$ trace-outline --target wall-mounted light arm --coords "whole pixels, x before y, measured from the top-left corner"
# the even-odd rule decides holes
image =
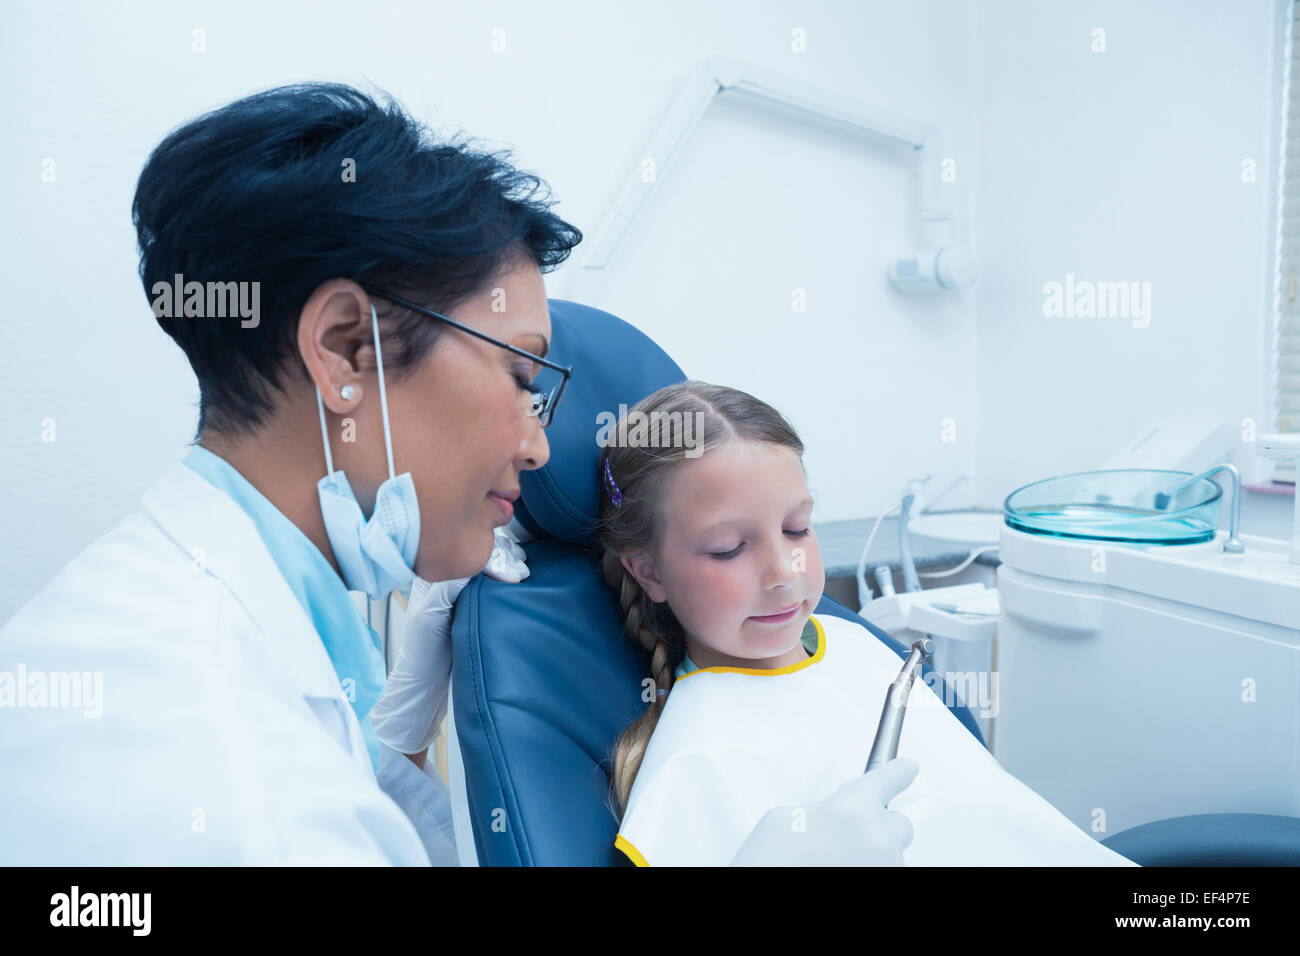
[[[711,103],[723,93],[783,105],[851,129],[866,132],[915,149],[922,165],[921,218],[929,234],[935,224],[948,225],[951,215],[937,194],[936,158],[930,155],[935,129],[927,123],[757,67],[727,59],[713,58],[696,68],[674,98],[663,120],[656,126],[641,157],[653,162],[653,177],[635,176],[625,183],[611,209],[585,244],[584,253],[566,279],[565,296],[592,303],[598,298],[609,268],[628,234],[644,212],[656,187],[662,182]]]

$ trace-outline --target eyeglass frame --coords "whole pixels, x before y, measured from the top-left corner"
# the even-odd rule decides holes
[[[559,372],[562,376],[560,383],[553,393],[554,401],[546,401],[549,396],[543,396],[544,405],[535,412],[530,411],[529,416],[536,415],[542,428],[546,429],[551,422],[572,372],[572,366],[562,366],[545,358],[512,345],[442,314],[410,301],[362,284],[367,293],[423,315],[438,319],[470,335],[526,358],[539,365]],[[538,401],[536,396],[544,394],[539,390],[530,390],[535,406]]]

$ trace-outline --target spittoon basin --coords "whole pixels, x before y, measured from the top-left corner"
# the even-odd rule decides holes
[[[1005,525],[1031,534],[1142,544],[1196,544],[1214,539],[1222,491],[1216,482],[1204,477],[1170,496],[1170,491],[1193,476],[1190,472],[1148,469],[1119,469],[1068,474],[1034,482],[1012,492],[1003,503]]]

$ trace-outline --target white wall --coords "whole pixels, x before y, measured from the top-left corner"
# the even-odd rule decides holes
[[[691,376],[748,390],[786,413],[807,446],[806,461],[820,521],[861,517],[893,506],[908,476],[969,470],[975,465],[976,316],[974,296],[909,298],[898,295],[887,280],[890,265],[913,251],[921,236],[916,152],[776,109],[752,107],[734,92],[716,99],[673,167],[661,173],[646,212],[617,254],[602,295],[591,301],[647,331]],[[795,16],[775,5],[767,16],[750,15],[729,34],[691,30],[677,41],[682,70],[656,76],[656,122],[685,80],[684,68],[713,54],[735,58],[935,125],[937,153],[956,162],[957,178],[945,198],[963,212],[974,167],[974,23],[969,3],[841,4],[830,14],[800,9]],[[638,183],[650,131],[641,128],[611,161],[620,176]],[[793,23],[808,30],[808,52],[792,53],[787,36]],[[940,441],[941,419],[956,416],[959,430],[957,443]]]
[[[1162,418],[1185,416],[1221,420],[1236,440],[1232,459],[1247,479],[1263,477],[1252,447],[1239,441],[1243,419],[1254,419],[1262,433],[1272,428],[1265,359],[1272,326],[1272,258],[1280,111],[1276,98],[1281,36],[1274,21],[1284,5],[1273,0],[1166,2],[1033,3],[979,3],[978,88],[980,182],[976,217],[981,264],[978,337],[981,497],[992,505],[1020,484],[1050,475],[1097,468],[1144,428]],[[1123,318],[1049,318],[1044,316],[1044,283],[1065,281],[1068,272],[1078,280],[1150,282],[1150,326]],[[1283,517],[1291,500],[1260,498],[1250,501],[1251,530],[1287,535],[1285,523],[1255,520],[1258,509]],[[1105,30],[1105,52],[1091,52],[1094,28]],[[1242,181],[1245,159],[1256,162],[1256,181]]]
[[[182,355],[156,327],[139,281],[129,209],[136,179],[149,151],[175,125],[259,88],[312,78],[383,87],[432,124],[516,148],[516,161],[552,183],[561,214],[590,234],[626,179],[639,173],[646,136],[690,71],[708,55],[744,60],[932,122],[959,175],[949,187],[984,267],[975,295],[930,300],[902,298],[889,290],[885,270],[916,241],[916,184],[906,157],[856,137],[719,104],[705,119],[620,259],[599,304],[645,328],[695,376],[745,387],[786,411],[804,436],[820,520],[867,516],[892,505],[906,477],[979,468],[981,498],[994,504],[1014,483],[1096,463],[1129,439],[1142,421],[1171,409],[1203,411],[1233,421],[1259,413],[1276,109],[1270,107],[1274,0],[1245,3],[820,2],[474,3],[239,2],[182,6],[153,0],[120,6],[8,3],[0,39],[0,116],[10,174],[0,179],[0,256],[9,408],[0,418],[4,620],[71,557],[136,507],[139,494],[193,437],[197,388]],[[1154,322],[1143,331],[1042,318],[1041,285],[1070,271],[1090,279],[1150,279]],[[1088,53],[1091,27],[1107,28],[1108,53]],[[1258,159],[1259,182],[1240,183],[1240,159]],[[807,53],[791,53],[791,30],[807,30]],[[806,290],[807,313],[791,312],[792,289]],[[56,159],[57,182],[40,182],[44,158]],[[957,442],[940,441],[943,419],[955,419]],[[206,53],[192,51],[193,29],[205,29]],[[504,29],[505,53],[493,52],[493,29]],[[56,441],[41,441],[45,421],[54,421]]]

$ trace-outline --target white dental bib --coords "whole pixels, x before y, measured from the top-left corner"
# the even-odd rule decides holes
[[[810,807],[863,773],[889,685],[900,671],[903,661],[864,627],[836,617],[813,615],[820,641],[816,655],[792,666],[768,671],[721,667],[696,670],[677,679],[643,759],[615,845],[639,865],[728,865],[760,818],[773,806]],[[925,683],[918,679],[911,692],[898,753],[920,765],[916,779],[888,804],[911,819],[915,835],[903,855],[908,866],[1082,866],[1135,864],[1097,842],[998,764]]]

